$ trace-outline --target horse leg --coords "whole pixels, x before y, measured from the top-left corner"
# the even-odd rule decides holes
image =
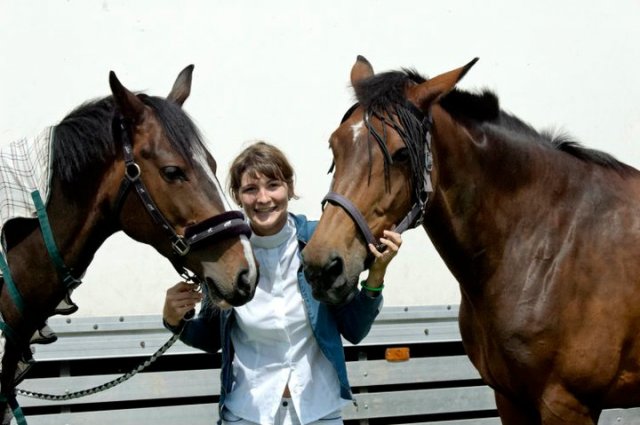
[[[593,410],[580,401],[560,384],[555,384],[545,388],[542,395],[539,411],[542,425],[559,425],[563,424],[584,425],[596,425],[601,412],[601,410]]]
[[[2,417],[1,425],[9,425],[13,415],[12,411],[8,401],[13,399],[15,396],[15,385],[14,381],[18,363],[20,356],[20,350],[18,350],[14,342],[7,338],[5,341],[4,353],[2,359],[2,373],[0,377],[0,414]]]
[[[21,318],[17,320],[11,321],[7,320],[7,328],[10,332],[4,334],[4,352],[2,355],[2,370],[0,376],[0,425],[9,425],[14,414],[18,424],[25,424],[25,420],[21,410],[17,403],[15,389],[19,382],[23,379],[33,363],[32,357],[29,345],[29,337],[33,332],[35,327],[31,321],[26,321]]]
[[[495,394],[495,400],[502,425],[540,425],[541,423],[539,415],[535,408],[531,407],[527,407],[513,401],[504,395],[496,391]]]

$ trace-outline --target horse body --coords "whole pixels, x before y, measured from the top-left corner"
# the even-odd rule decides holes
[[[215,175],[215,161],[204,145],[194,124],[181,108],[190,91],[192,65],[181,73],[167,99],[134,94],[121,85],[113,73],[110,80],[113,95],[78,107],[53,128],[53,156],[50,194],[46,206],[52,235],[63,262],[75,278],[79,278],[90,264],[96,251],[109,236],[121,230],[137,241],[149,244],[171,261],[184,278],[188,276],[200,284],[211,303],[223,308],[246,303],[253,295],[257,281],[257,267],[248,240],[248,227],[230,207]],[[70,289],[63,284],[61,271],[54,262],[37,221],[23,217],[7,221],[3,229],[6,245],[6,257],[11,276],[24,303],[22,310],[4,283],[0,297],[2,318],[11,332],[7,334],[2,366],[0,411],[14,400],[14,377],[17,363],[27,350],[31,335],[51,315]]]
[[[347,197],[364,217],[374,236],[398,223],[412,206],[411,192],[398,188],[415,186],[406,156],[407,142],[393,124],[399,117],[375,108],[392,98],[396,103],[408,101],[430,118],[430,152],[434,164],[430,177],[433,189],[425,208],[423,227],[460,286],[461,298],[459,324],[465,350],[487,384],[496,390],[497,405],[503,424],[595,424],[602,408],[640,406],[640,266],[635,257],[640,248],[640,172],[603,153],[586,149],[570,141],[539,134],[529,126],[498,108],[497,98],[454,90],[455,84],[472,64],[426,81],[409,77],[394,87],[401,97],[379,89],[390,75],[375,79],[368,63],[360,57],[351,74],[360,104],[331,137],[336,172],[331,189]],[[340,303],[353,288],[366,262],[366,246],[360,231],[342,205],[326,204],[315,234],[303,252],[305,272],[318,297],[329,303]],[[384,136],[384,149],[371,148],[373,132]]]
[[[597,399],[612,408],[639,404],[640,354],[637,335],[640,330],[640,280],[640,269],[635,258],[640,242],[640,174],[632,170],[618,171],[582,161],[543,143],[532,140],[513,142],[475,128],[440,129],[452,121],[438,117],[447,113],[434,105],[433,152],[438,182],[433,197],[425,218],[424,226],[439,253],[459,281],[461,290],[460,327],[466,352],[487,383],[502,393],[512,395],[525,406],[528,400],[536,400],[540,407],[554,404],[548,400],[562,390],[578,399]],[[479,165],[478,170],[464,168],[469,161]],[[450,149],[456,149],[459,154],[447,155]]]

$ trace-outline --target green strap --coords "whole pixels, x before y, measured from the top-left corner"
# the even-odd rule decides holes
[[[17,340],[16,338],[17,338],[15,333],[11,327],[5,322],[0,320],[0,331],[1,329],[9,341],[15,344]]]
[[[22,410],[17,401],[15,396],[8,398],[0,393],[0,400],[8,403],[11,408],[15,418],[18,425],[28,425],[26,419]]]
[[[7,290],[16,307],[18,311],[22,314],[24,310],[24,303],[22,297],[13,280],[11,274],[10,270],[3,254],[0,252],[0,267],[4,280],[7,286]]]
[[[73,277],[70,271],[65,264],[55,242],[44,203],[38,190],[34,190],[31,194],[33,200],[40,226],[41,231],[45,245],[53,262],[61,277],[64,284],[67,288],[76,288],[81,282],[81,281]]]
[[[58,270],[66,270],[66,267],[59,252],[56,244],[53,235],[46,211],[46,208],[38,190],[34,190],[31,194],[37,214],[43,238],[48,251],[53,262]]]

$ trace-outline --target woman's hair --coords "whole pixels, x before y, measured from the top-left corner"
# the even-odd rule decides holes
[[[229,176],[229,192],[239,206],[239,191],[243,174],[248,172],[251,177],[257,177],[257,174],[261,174],[270,179],[279,180],[287,183],[289,198],[297,199],[294,188],[294,170],[283,152],[276,147],[263,141],[259,141],[252,144],[242,151],[235,159],[230,167]]]

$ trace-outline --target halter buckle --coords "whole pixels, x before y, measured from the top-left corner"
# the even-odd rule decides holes
[[[172,247],[175,252],[179,255],[181,256],[185,256],[189,251],[190,250],[190,246],[187,241],[185,241],[183,237],[177,234],[177,238],[172,242]]]

